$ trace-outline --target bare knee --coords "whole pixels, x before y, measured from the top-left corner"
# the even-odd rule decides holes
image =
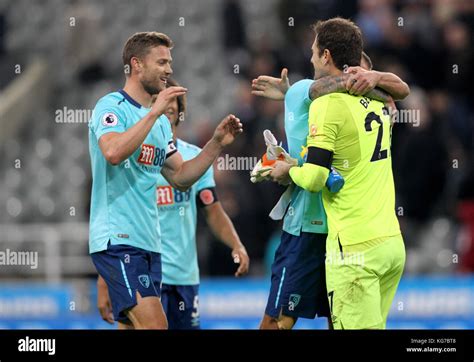
[[[259,328],[262,330],[275,330],[279,329],[277,319],[269,316],[270,315],[265,314],[262,320]]]
[[[136,329],[168,329],[168,323],[162,307],[160,299],[157,297],[146,297],[142,298],[140,294],[137,291],[137,304],[126,313],[128,317],[131,321]]]
[[[288,330],[292,329],[296,321],[295,318],[283,315],[281,315],[277,318],[272,317],[265,314],[260,325],[260,329],[286,330]]]
[[[296,321],[295,320],[293,317],[286,316],[281,314],[277,322],[278,328],[278,329],[283,330],[291,330],[293,327]]]

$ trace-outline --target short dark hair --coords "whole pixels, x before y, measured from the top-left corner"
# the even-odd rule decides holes
[[[177,97],[178,109],[178,120],[177,124],[179,124],[184,116],[186,112],[187,104],[187,99],[185,94]],[[167,87],[177,86],[181,86],[180,85],[176,80],[172,78],[168,78],[167,81]]]
[[[325,49],[328,49],[335,65],[338,69],[343,70],[345,66],[359,66],[363,47],[362,33],[358,26],[350,20],[338,17],[323,21],[319,21],[315,24],[312,27],[316,34],[316,39],[320,57]]]
[[[124,66],[131,67],[131,58],[134,57],[143,58],[148,52],[151,47],[160,46],[160,45],[165,46],[171,49],[173,46],[173,42],[166,34],[157,32],[138,32],[131,36],[126,42],[124,46],[123,51],[122,57]]]

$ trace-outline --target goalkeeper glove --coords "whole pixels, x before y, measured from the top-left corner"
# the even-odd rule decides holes
[[[255,183],[263,181],[268,179],[274,164],[278,160],[284,161],[293,165],[297,165],[298,164],[297,160],[291,157],[281,145],[278,145],[278,143],[271,131],[265,130],[263,133],[266,146],[267,146],[267,151],[257,163],[253,169],[251,173],[251,182]]]

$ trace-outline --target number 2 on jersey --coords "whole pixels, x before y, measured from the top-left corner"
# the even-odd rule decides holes
[[[372,156],[370,162],[374,162],[380,160],[388,158],[388,150],[381,150],[382,145],[383,133],[383,123],[378,114],[371,112],[365,117],[365,129],[368,133],[372,131],[372,122],[375,121],[381,126],[378,129],[377,138],[375,148]]]

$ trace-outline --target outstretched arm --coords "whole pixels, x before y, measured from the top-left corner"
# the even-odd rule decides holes
[[[242,125],[239,118],[232,115],[227,115],[217,127],[212,138],[195,158],[184,162],[178,151],[168,158],[167,158],[161,171],[162,174],[171,185],[181,191],[185,191],[190,187],[201,177],[217,158],[224,147],[232,143],[239,134],[243,132]]]
[[[236,277],[242,276],[248,272],[249,264],[249,259],[245,247],[241,242],[232,222],[219,201],[204,207],[205,210],[207,222],[213,234],[222,242],[232,249],[231,253],[235,263],[240,264],[235,274]]]
[[[347,73],[349,76],[346,83],[346,89],[351,94],[360,95],[364,95],[376,87],[383,89],[391,95],[394,100],[403,100],[410,92],[409,86],[395,74],[388,72],[381,72],[373,70],[370,71],[358,66],[356,67],[351,67],[347,68]]]
[[[338,76],[327,76],[314,81],[310,88],[309,95],[312,100],[314,100],[322,96],[332,93],[343,93],[348,92],[347,84],[350,79],[350,75],[345,73],[345,74]],[[365,93],[361,93],[366,97],[380,101],[384,103],[391,102],[393,97],[387,92],[380,88],[375,88],[365,90]]]

